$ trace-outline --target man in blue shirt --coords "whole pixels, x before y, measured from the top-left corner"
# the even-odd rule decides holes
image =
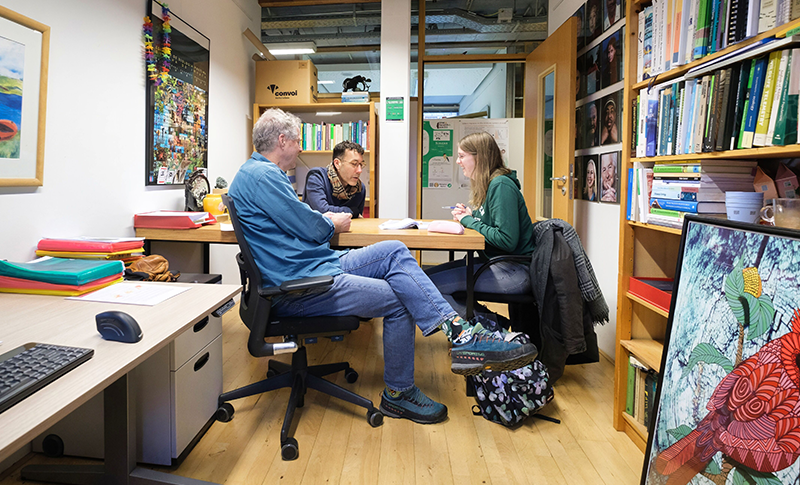
[[[283,295],[273,299],[273,310],[279,316],[357,315],[366,318],[383,317],[384,373],[385,388],[379,409],[386,416],[409,419],[424,424],[440,422],[447,417],[447,407],[428,398],[414,383],[414,354],[415,324],[426,337],[440,329],[453,344],[451,369],[457,374],[474,375],[491,366],[493,370],[513,369],[533,360],[537,354],[534,346],[523,339],[496,339],[479,324],[462,320],[436,289],[404,245],[397,241],[386,241],[350,251],[333,251],[328,241],[336,233],[349,231],[351,217],[350,213],[319,212],[300,202],[285,172],[295,167],[300,151],[300,120],[296,116],[273,108],[265,112],[254,125],[253,141],[256,151],[241,168],[231,184],[229,196],[234,199],[244,234],[266,286],[277,286],[286,280],[323,275],[334,276],[334,284],[324,292]]]
[[[343,141],[335,146],[333,152],[333,161],[326,167],[317,167],[310,169],[307,175],[303,197],[305,202],[312,208],[322,213],[329,212],[349,213],[354,217],[360,217],[363,211],[366,195],[366,190],[360,179],[365,163],[363,158],[364,150],[359,144],[349,141]]]

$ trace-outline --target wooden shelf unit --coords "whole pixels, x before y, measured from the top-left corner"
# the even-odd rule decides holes
[[[660,371],[666,327],[669,316],[667,312],[628,292],[630,276],[660,277],[674,278],[680,243],[681,229],[666,227],[627,220],[627,196],[626,192],[620,203],[620,238],[618,294],[625,296],[618,299],[615,358],[615,384],[613,424],[617,430],[624,431],[643,452],[647,442],[647,429],[625,412],[628,364],[631,355],[656,371]],[[746,46],[761,39],[784,32],[789,28],[800,27],[800,19],[795,20],[706,57],[657,75],[655,80],[636,81],[637,62],[638,14],[652,0],[631,0],[626,4],[626,36],[624,48],[625,64],[624,113],[621,164],[621,187],[627,187],[628,169],[633,167],[633,162],[677,161],[682,160],[790,158],[800,156],[800,145],[769,147],[683,155],[640,158],[631,157],[632,123],[630,106],[640,90],[678,78],[693,68],[709,63],[721,56]]]
[[[325,102],[319,103],[280,105],[271,105],[255,104],[253,110],[254,122],[268,109],[273,107],[278,108],[296,115],[304,122],[321,123],[338,123],[365,120],[369,124],[367,145],[369,149],[365,146],[364,159],[369,168],[369,179],[365,207],[369,209],[370,217],[378,217],[378,200],[376,191],[379,163],[379,156],[376,147],[376,138],[377,122],[374,102],[364,103],[345,103]],[[332,150],[308,150],[301,153],[299,157],[308,167],[326,166],[331,162]],[[302,182],[298,181],[298,188]]]

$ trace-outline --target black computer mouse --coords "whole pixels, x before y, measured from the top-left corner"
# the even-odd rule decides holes
[[[140,327],[134,318],[130,315],[121,311],[106,311],[96,315],[97,328],[103,339],[128,343],[136,343],[142,339],[143,333]]]

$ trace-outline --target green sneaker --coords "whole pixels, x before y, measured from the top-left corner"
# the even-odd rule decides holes
[[[513,370],[528,364],[534,360],[538,354],[537,347],[528,341],[523,334],[517,334],[509,333],[505,335],[508,340],[500,337],[498,333],[486,330],[479,322],[472,328],[472,337],[466,342],[462,344],[454,344],[451,350],[451,369],[454,373],[467,376],[476,375],[485,369],[495,371]]]
[[[431,424],[443,421],[447,416],[447,409],[445,405],[435,402],[424,394],[418,387],[414,387],[403,392],[399,397],[393,398],[388,395],[385,389],[382,393],[382,398],[379,408],[383,415],[394,418],[405,418],[421,424]]]

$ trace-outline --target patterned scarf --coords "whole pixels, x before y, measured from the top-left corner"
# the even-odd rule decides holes
[[[341,200],[349,200],[355,194],[361,192],[362,184],[360,179],[355,186],[347,185],[343,184],[332,161],[327,167],[327,173],[328,177],[331,182],[333,190],[333,196]]]

